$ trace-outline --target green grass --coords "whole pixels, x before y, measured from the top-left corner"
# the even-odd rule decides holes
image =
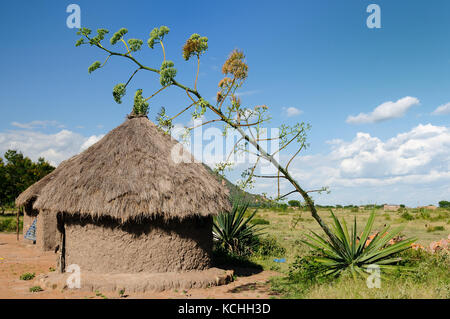
[[[35,273],[25,273],[20,276],[20,280],[31,280],[35,277]]]
[[[445,230],[444,226],[428,226],[427,228],[427,232],[443,231]]]
[[[17,217],[14,215],[0,215],[0,232],[16,232],[17,228]],[[21,215],[19,218],[19,229],[20,233],[22,231],[23,223],[23,218]]]
[[[29,291],[34,293],[44,291],[40,286],[34,286],[30,288]]]
[[[267,235],[276,239],[278,245],[284,249],[284,256],[258,255],[250,256],[251,261],[262,266],[266,270],[277,270],[281,275],[271,280],[273,289],[279,293],[279,297],[294,298],[449,298],[450,285],[448,273],[450,273],[449,260],[437,262],[433,259],[433,255],[415,256],[416,266],[421,269],[416,276],[401,277],[394,277],[389,281],[383,281],[380,289],[368,289],[364,280],[354,281],[350,278],[343,277],[336,281],[316,283],[304,286],[298,283],[294,284],[287,279],[293,264],[298,260],[299,256],[307,256],[312,250],[300,241],[306,239],[305,235],[311,230],[323,235],[323,232],[308,211],[302,212],[302,218],[293,229],[292,221],[298,215],[291,213],[283,214],[265,209],[259,209],[257,213],[258,218],[263,218],[271,223],[263,230]],[[381,209],[377,211],[373,231],[381,231],[387,223],[393,228],[400,226],[404,227],[401,234],[408,238],[417,237],[416,243],[428,247],[431,242],[446,238],[448,234],[443,231],[428,231],[430,226],[440,229],[450,222],[449,210],[441,209],[434,211],[429,211],[429,216],[413,209],[406,209],[400,212],[385,212]],[[356,215],[358,225],[364,225],[369,217],[371,210],[361,210],[352,213],[350,209],[335,209],[334,213],[340,219],[344,218],[349,225]],[[332,221],[328,210],[320,210],[319,215],[329,225]],[[277,263],[272,259],[281,257],[286,258],[286,263]],[[400,216],[405,212],[412,216],[412,219],[406,220]]]
[[[267,220],[262,218],[255,218],[251,220],[250,223],[256,225],[267,225],[271,223]]]

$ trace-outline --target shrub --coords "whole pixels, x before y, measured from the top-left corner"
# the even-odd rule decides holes
[[[403,259],[399,263],[400,265],[414,269],[414,272],[402,273],[397,272],[396,275],[402,277],[406,276],[412,278],[417,283],[421,283],[425,282],[434,276],[439,279],[444,277],[448,274],[450,255],[446,253],[431,253],[423,249],[413,250],[415,249],[410,249],[398,254]]]
[[[444,208],[450,208],[450,201],[443,201],[445,200],[441,201],[437,204],[439,204],[439,207]]]
[[[6,217],[4,218],[0,218],[0,232],[15,232],[17,229],[17,221],[16,217]],[[22,229],[23,224],[22,220],[19,220],[19,229]]]
[[[312,255],[308,255],[304,257],[300,256],[297,256],[292,264],[289,269],[288,276],[291,281],[298,283],[304,283],[310,285],[316,283],[320,278],[319,274],[324,271],[324,266],[316,261],[315,260],[316,256]]]
[[[250,221],[250,223],[251,223],[255,225],[267,225],[271,223],[267,220],[262,218],[255,218]]]
[[[359,207],[352,207],[351,210],[351,212],[358,212],[359,211]]]
[[[401,218],[405,219],[405,220],[409,221],[414,219],[414,217],[406,211],[402,213]]]
[[[373,236],[369,236],[372,231],[376,211],[372,211],[360,239],[358,237],[356,218],[354,220],[354,224],[351,233],[348,230],[345,220],[341,223],[331,211],[332,218],[334,222],[334,227],[330,236],[327,234],[327,240],[312,231],[312,236],[307,235],[310,241],[302,241],[312,248],[319,256],[313,259],[322,266],[321,270],[322,274],[326,276],[331,275],[338,276],[344,273],[350,273],[354,277],[365,274],[365,269],[372,264],[376,264],[382,269],[393,269],[401,258],[395,256],[400,252],[410,248],[411,243],[415,242],[415,238],[407,240],[401,240],[390,245],[389,242],[397,236],[400,232],[402,228],[397,228],[388,233],[390,226],[386,226],[382,231]]]
[[[314,259],[318,256],[310,255],[306,256],[297,256],[292,264],[289,268],[288,276],[283,278],[271,278],[271,289],[276,293],[280,293],[290,297],[299,298],[303,298],[315,285],[330,282],[332,278],[319,275],[323,272],[323,266]]]
[[[300,201],[296,200],[292,200],[288,201],[289,206],[294,207],[300,207],[301,205]]]
[[[39,286],[34,286],[30,288],[29,291],[34,293],[36,292],[40,292],[44,290]]]
[[[263,256],[275,256],[280,257],[285,255],[286,251],[286,249],[279,244],[274,236],[264,236],[266,237],[262,237],[258,238],[257,244],[255,246],[254,252],[256,255]]]
[[[430,226],[428,227],[427,228],[427,232],[442,231],[446,230],[445,229],[444,226]]]
[[[20,280],[30,280],[34,278],[35,277],[35,273],[25,273],[20,276]]]
[[[418,212],[420,213],[415,217],[418,219],[430,220],[431,218],[430,212],[427,210],[422,209]]]
[[[243,219],[248,207],[248,202],[242,205],[238,204],[234,205],[231,212],[227,213],[222,213],[215,217],[213,223],[213,238],[217,246],[231,253],[239,255],[245,255],[250,253],[257,241],[257,237],[260,233],[261,229],[255,225],[250,223],[256,214],[256,209],[248,218]]]

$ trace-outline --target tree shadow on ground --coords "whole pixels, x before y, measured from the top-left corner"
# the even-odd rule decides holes
[[[243,277],[254,275],[259,273],[263,271],[263,267],[262,266],[251,261],[247,257],[232,255],[225,252],[217,251],[213,251],[213,266],[219,268],[227,270],[234,270],[234,275],[238,276]]]

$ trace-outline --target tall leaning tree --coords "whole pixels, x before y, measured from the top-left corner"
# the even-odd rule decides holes
[[[104,40],[109,31],[102,28],[97,30],[95,36],[89,28],[82,28],[76,33],[82,37],[76,42],[76,47],[85,45],[98,48],[106,55],[104,62],[96,61],[88,68],[89,73],[103,67],[113,57],[118,57],[130,60],[135,67],[126,82],[117,84],[113,89],[113,99],[120,104],[128,86],[138,72],[151,72],[159,76],[160,88],[145,98],[142,89],[135,91],[132,115],[147,115],[149,106],[149,100],[169,87],[177,87],[186,94],[187,106],[179,111],[176,115],[169,116],[162,107],[157,118],[159,127],[168,132],[174,127],[173,122],[177,117],[190,109],[193,120],[200,118],[208,112],[213,119],[202,123],[201,126],[218,122],[223,124],[223,133],[226,137],[230,130],[236,130],[240,136],[225,161],[217,165],[216,172],[222,173],[233,165],[230,161],[231,155],[240,152],[248,152],[255,156],[255,162],[242,172],[242,179],[239,184],[242,189],[253,185],[255,178],[268,178],[276,180],[278,187],[278,195],[275,200],[280,200],[292,194],[297,194],[302,197],[309,209],[312,216],[331,240],[337,242],[336,237],[318,214],[310,193],[326,190],[325,188],[318,190],[305,190],[289,171],[289,166],[302,150],[308,146],[306,139],[310,126],[302,122],[292,126],[281,124],[278,136],[266,138],[262,125],[270,120],[267,105],[261,105],[250,107],[245,107],[238,96],[237,91],[241,88],[248,76],[248,66],[243,52],[239,50],[232,50],[222,67],[223,78],[218,84],[218,90],[215,101],[211,102],[202,96],[197,86],[200,67],[200,60],[208,48],[208,38],[197,34],[192,34],[182,48],[182,54],[185,61],[194,60],[197,65],[196,73],[193,77],[193,87],[180,83],[175,79],[177,72],[172,61],[167,59],[164,41],[170,30],[167,26],[161,26],[151,31],[147,43],[150,50],[159,47],[162,51],[162,61],[160,67],[146,65],[136,58],[143,45],[143,40],[134,38],[124,39],[128,32],[127,28],[120,28],[110,39],[110,46],[104,45]],[[269,161],[276,169],[277,173],[273,175],[258,175],[254,172],[261,161]],[[280,163],[275,155],[292,143],[296,144],[296,150],[286,163]],[[262,145],[268,141],[278,140],[278,149],[269,153]],[[292,186],[292,190],[285,194],[280,193],[280,179],[285,180]],[[122,49],[113,50],[111,46],[122,45]],[[185,128],[187,134],[196,127]]]

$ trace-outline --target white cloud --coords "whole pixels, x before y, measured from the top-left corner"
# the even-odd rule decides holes
[[[49,127],[53,127],[64,128],[64,125],[56,121],[49,121],[47,120],[45,121],[44,121],[37,120],[26,123],[12,122],[11,125],[19,128],[26,129],[44,128]]]
[[[361,113],[355,116],[348,116],[346,122],[351,124],[374,123],[388,120],[390,119],[402,117],[412,106],[420,104],[420,102],[417,98],[408,96],[398,100],[395,102],[390,101],[383,103],[375,108],[371,113]]]
[[[289,108],[283,107],[284,112],[285,112],[288,117],[291,117],[299,115],[303,113],[303,111],[297,108],[293,107],[287,107]]]
[[[432,113],[434,115],[441,115],[450,114],[450,102],[436,108]]]
[[[301,156],[292,163],[289,170],[298,181],[307,189],[315,189],[325,186],[329,186],[332,194],[314,195],[319,204],[335,204],[394,203],[403,203],[412,206],[434,204],[448,197],[450,193],[450,127],[436,126],[429,124],[420,124],[407,132],[398,134],[390,139],[384,140],[366,133],[360,132],[350,141],[336,139],[328,142],[330,149],[328,153]],[[255,192],[268,191],[270,195],[275,195],[276,183],[267,189],[256,184]],[[287,154],[285,160],[290,158]],[[286,192],[291,189],[287,187]]]
[[[64,129],[54,134],[47,134],[31,130],[12,130],[5,132],[0,132],[0,154],[3,155],[9,149],[14,149],[19,151],[33,160],[37,160],[39,157],[43,157],[53,165],[57,165],[62,161],[82,151],[103,137],[103,135],[86,137],[68,130]]]
[[[81,146],[80,149],[80,151],[83,151],[91,146],[97,142],[104,137],[104,134],[98,136],[94,135],[90,136]]]

